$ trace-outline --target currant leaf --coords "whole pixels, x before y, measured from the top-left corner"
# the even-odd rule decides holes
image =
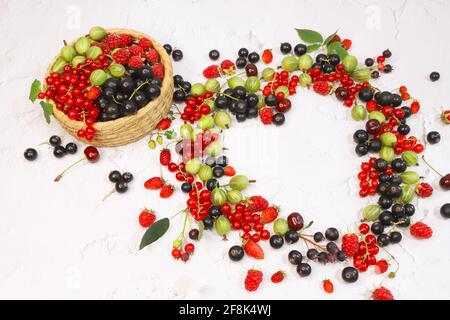
[[[307,46],[307,52],[310,53],[315,51],[319,49],[322,45],[319,43],[315,43],[317,44],[314,44]]]
[[[317,43],[323,43],[323,36],[319,33],[316,31],[311,30],[307,29],[296,29],[297,32],[299,36],[304,42],[312,44]]]
[[[330,35],[324,40],[323,45],[327,46],[337,33],[338,31],[337,29],[335,32]]]
[[[142,238],[141,241],[139,250],[141,250],[152,243],[156,241],[164,235],[167,231],[170,225],[170,222],[168,218],[164,218],[159,220],[154,223],[147,229]]]
[[[46,120],[47,123],[50,124],[51,120],[50,116],[53,115],[53,106],[51,103],[47,103],[43,101],[40,102],[40,103],[43,110],[44,116]]]
[[[37,100],[38,96],[38,95],[41,91],[41,82],[38,80],[34,80],[31,86],[30,90],[29,99],[31,102],[35,102]]]
[[[341,59],[341,60],[347,56],[348,54],[347,50],[338,42],[333,42],[327,46],[327,51],[328,55],[334,53],[338,55]]]

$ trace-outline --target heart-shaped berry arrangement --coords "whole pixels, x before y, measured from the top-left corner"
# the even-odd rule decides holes
[[[398,268],[397,260],[385,250],[402,240],[405,230],[418,239],[428,239],[434,234],[430,227],[416,218],[416,207],[412,204],[418,198],[426,198],[432,195],[434,189],[414,170],[425,147],[411,133],[406,120],[419,112],[420,102],[412,98],[405,85],[395,91],[382,91],[371,84],[374,80],[392,71],[392,66],[386,62],[393,54],[387,49],[374,59],[368,57],[361,66],[357,58],[349,54],[352,43],[347,39],[342,40],[336,32],[325,38],[314,30],[296,29],[302,42],[293,47],[288,43],[281,43],[280,50],[284,56],[279,63],[274,63],[272,50],[264,50],[261,54],[241,48],[235,61],[225,59],[204,69],[205,82],[192,84],[179,75],[174,76],[173,106],[167,117],[161,120],[150,134],[149,147],[154,150],[160,144],[159,161],[180,184],[181,191],[187,195],[186,206],[175,215],[184,215],[184,222],[179,237],[173,241],[172,257],[187,263],[195,251],[194,241],[200,241],[205,230],[213,230],[224,239],[231,231],[238,232],[243,242],[229,246],[229,259],[234,262],[247,258],[262,259],[268,254],[267,241],[272,249],[278,250],[287,245],[296,248],[288,252],[287,257],[301,278],[311,275],[313,263],[332,264],[343,263],[342,278],[349,283],[356,282],[361,274],[368,271],[394,278]],[[354,231],[342,234],[334,227],[312,233],[312,222],[308,223],[300,213],[294,212],[282,217],[279,207],[270,204],[263,195],[243,195],[254,181],[236,172],[225,153],[221,142],[225,131],[233,126],[233,120],[243,122],[256,117],[265,125],[283,125],[292,106],[290,98],[301,88],[314,90],[319,95],[334,95],[345,107],[349,108],[353,119],[364,124],[353,134],[357,156],[364,157],[371,153],[362,163],[358,176],[360,197],[379,196],[377,202],[364,208],[362,218]],[[139,216],[139,222],[146,230],[141,241],[140,250],[162,237],[170,227],[170,218],[156,219],[156,212],[145,209]],[[170,198],[177,188],[160,175],[146,180],[144,187],[149,190],[157,190],[161,198]],[[245,281],[245,288],[250,291],[256,290],[265,277],[261,270],[253,269],[248,271]],[[373,291],[371,299],[393,299],[391,292],[383,286]],[[117,62],[128,62],[132,68],[138,68],[133,59],[123,56],[120,48],[111,57]],[[182,52],[164,44],[165,52],[176,61],[182,60]],[[129,67],[127,77],[144,80],[145,67],[135,73]],[[430,132],[427,137],[429,144],[439,143],[440,138],[438,132]],[[285,273],[280,271],[271,275],[271,282],[276,283],[283,281]],[[450,190],[449,175],[442,177],[440,185],[443,190]],[[441,207],[441,216],[450,219],[450,203]],[[333,283],[327,279],[322,286],[327,293],[333,293]],[[99,88],[99,95],[108,97],[111,86]],[[220,52],[212,49],[209,55],[214,62],[220,58]],[[67,67],[55,71],[55,79],[59,79]],[[98,84],[95,76],[91,81],[88,93]],[[171,128],[178,118],[183,122],[176,130]],[[448,114],[444,112],[441,119],[449,124]],[[435,82],[439,77],[434,72],[429,78]],[[90,32],[103,32],[103,28],[95,27]],[[116,184],[122,181],[119,173],[116,180]],[[302,250],[294,244],[304,243]],[[121,87],[129,85],[120,81]],[[258,65],[265,65],[260,71]]]

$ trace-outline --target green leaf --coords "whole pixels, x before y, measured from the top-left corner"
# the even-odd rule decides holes
[[[309,43],[323,43],[323,36],[319,33],[315,31],[306,29],[296,29],[297,32],[299,36],[304,42]]]
[[[141,240],[140,246],[140,250],[141,250],[147,246],[154,242],[163,236],[167,231],[169,227],[170,223],[169,219],[168,218],[164,218],[162,219],[157,221],[148,228],[144,234]]]
[[[328,55],[333,53],[338,54],[341,59],[342,60],[346,55],[347,57],[348,53],[346,49],[338,42],[334,42],[330,44],[329,44],[327,48],[327,51]]]
[[[200,220],[198,223],[199,232],[198,237],[198,239],[199,241],[202,237],[204,229],[204,225],[203,221]]]
[[[315,44],[307,46],[307,52],[310,53],[315,51],[319,49],[322,45],[320,43],[316,43],[318,44]]]
[[[30,90],[29,99],[30,101],[35,102],[38,97],[38,95],[41,91],[41,82],[38,80],[34,80],[31,86]]]
[[[166,137],[166,138],[171,140],[177,137],[175,136],[177,135],[175,131],[173,129],[171,130],[165,131],[164,134]]]
[[[314,221],[310,221],[306,227],[303,228],[306,229],[307,229],[313,225]]]
[[[334,33],[329,36],[324,40],[323,45],[327,46],[337,33],[338,31],[337,29]]]
[[[41,101],[40,104],[42,108],[44,113],[44,117],[45,117],[47,123],[50,124],[51,120],[50,116],[53,115],[53,106],[52,104],[47,102]]]

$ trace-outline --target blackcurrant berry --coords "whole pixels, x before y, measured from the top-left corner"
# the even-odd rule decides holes
[[[397,131],[402,135],[406,135],[410,133],[410,129],[409,125],[405,124],[402,124],[397,127]]]
[[[393,217],[398,218],[404,217],[406,215],[406,211],[405,207],[401,204],[394,204],[391,209],[391,210]]]
[[[272,248],[277,249],[281,248],[283,246],[284,242],[283,236],[277,235],[276,234],[271,236],[269,241]]]
[[[292,47],[290,43],[286,42],[284,42],[280,44],[280,50],[283,54],[287,54],[291,52],[292,51]]]
[[[369,67],[373,66],[375,61],[373,61],[375,60],[371,58],[367,58],[365,61],[365,65],[368,67]]]
[[[204,164],[209,165],[207,166],[214,167],[216,164],[216,159],[213,157],[209,157],[211,156],[207,157],[204,161]]]
[[[435,144],[439,143],[441,138],[440,134],[436,131],[432,131],[427,134],[427,141],[431,144]]]
[[[357,144],[356,148],[355,146],[355,151],[358,156],[363,156],[367,154],[368,152],[368,148],[367,144],[359,143],[361,144]]]
[[[189,81],[183,81],[183,83],[181,85],[182,89],[186,92],[190,92],[192,85]],[[159,86],[160,88],[160,85]]]
[[[50,145],[55,147],[60,145],[61,143],[62,142],[60,137],[56,135],[54,135],[50,137],[49,140]]]
[[[336,66],[340,63],[340,59],[339,55],[335,54],[331,54],[328,56],[328,60],[331,65]]]
[[[181,189],[183,193],[189,193],[193,189],[191,184],[187,182],[185,182],[181,185]]]
[[[295,250],[293,250],[289,252],[288,257],[289,262],[294,265],[299,265],[302,261],[302,255],[299,251]]]
[[[381,213],[378,219],[379,219],[380,223],[381,223],[385,226],[389,226],[391,225],[393,221],[393,217],[391,212],[386,210]]]
[[[186,98],[185,92],[183,90],[179,89],[178,89],[174,91],[173,96],[173,100],[176,102],[184,102]]]
[[[177,86],[181,85],[182,84],[184,80],[182,76],[177,74],[178,75],[174,75],[173,77],[174,85]]]
[[[240,58],[237,58],[235,63],[237,68],[241,69],[245,67],[247,63],[247,62],[246,58],[242,57],[238,57]]]
[[[216,164],[222,167],[227,167],[229,163],[229,162],[228,158],[224,155],[219,156],[216,160]]]
[[[402,159],[400,158],[396,158],[398,159],[394,159],[391,163],[392,170],[397,173],[401,173],[405,171],[407,167],[407,163]]]
[[[400,227],[404,228],[409,227],[411,223],[411,219],[408,217],[403,217],[394,222],[398,223],[397,225]]]
[[[296,56],[301,56],[307,53],[307,46],[304,44],[297,44],[294,48],[294,52]]]
[[[317,249],[313,248],[312,248],[307,251],[307,255],[308,259],[313,260],[317,259],[319,253]]]
[[[164,44],[163,47],[169,55],[172,53],[172,46],[169,44]]]
[[[346,260],[347,258],[347,257],[344,251],[339,251],[338,253],[337,251],[336,257],[338,261],[342,262]]]
[[[383,57],[388,58],[390,58],[392,55],[391,51],[389,49],[385,49],[387,50],[384,50],[382,54],[383,54]]]
[[[332,242],[328,242],[326,246],[327,251],[332,254],[336,254],[339,250],[338,245],[337,247],[336,243],[331,241]]]
[[[241,246],[235,245],[230,248],[228,254],[231,260],[234,261],[240,261],[244,256],[244,251],[242,247]]]
[[[249,107],[247,111],[247,118],[249,119],[256,118],[258,115],[258,109],[255,107]]]
[[[138,70],[138,74],[140,79],[144,80],[148,80],[152,78],[153,73],[152,72],[152,68],[149,66],[144,66]]]
[[[218,206],[212,205],[214,206],[212,206],[208,209],[208,213],[210,217],[215,218],[219,217],[222,213],[220,207]]]
[[[371,89],[369,88],[361,88],[361,89],[358,94],[359,99],[364,102],[367,102],[373,99],[373,93]]]
[[[387,161],[381,158],[379,158],[375,160],[374,167],[378,172],[382,172],[386,171],[389,165]]]
[[[220,54],[218,50],[214,49],[210,51],[209,54],[209,58],[212,60],[217,60],[220,56]]]
[[[379,235],[383,233],[384,231],[384,225],[380,222],[374,222],[371,227],[371,232],[376,235]]]
[[[327,62],[328,58],[325,54],[321,53],[316,56],[316,63],[322,64]]]
[[[203,217],[203,221],[202,219],[204,226],[204,228],[207,230],[212,229],[214,225],[214,219],[208,216],[204,218]]]
[[[221,109],[227,109],[230,103],[229,99],[227,97],[223,96],[220,96],[216,98],[214,104],[216,108]]]
[[[128,183],[127,183],[123,181],[120,181],[115,184],[115,190],[119,193],[123,193],[127,192],[128,188]]]
[[[399,198],[402,194],[402,190],[400,186],[395,184],[390,183],[392,184],[387,188],[386,195],[390,198]]]
[[[390,237],[386,234],[379,234],[377,238],[377,242],[378,246],[383,247],[385,247],[389,245],[390,243]]]
[[[330,227],[332,228],[328,228],[325,232],[325,236],[327,240],[332,241],[336,241],[339,237],[339,232],[336,228]]]
[[[236,120],[239,122],[243,122],[247,120],[247,116],[246,112],[242,113],[237,113],[236,116]]]
[[[324,240],[325,238],[322,232],[318,232],[314,233],[313,237],[314,241],[318,243]]]
[[[328,259],[328,254],[325,252],[320,252],[318,255],[318,262],[324,264],[328,263],[329,262]]]
[[[242,86],[237,86],[234,90],[237,97],[237,98],[241,99],[245,99],[247,94],[247,90]],[[246,101],[240,101],[238,102],[242,102],[246,104]]]
[[[437,72],[432,72],[429,77],[431,78],[429,79],[433,82],[438,81],[440,78],[440,74]]]
[[[360,129],[353,134],[353,140],[357,143],[364,143],[368,141],[369,136],[367,132],[367,131]]]
[[[37,159],[38,154],[36,150],[32,148],[29,148],[25,150],[24,155],[25,159],[29,161],[33,161]]]
[[[275,125],[280,126],[284,124],[285,120],[285,115],[283,113],[279,112],[273,115],[272,120]]]
[[[306,277],[310,275],[312,270],[310,265],[307,263],[300,263],[297,267],[297,273],[302,277]]]
[[[248,61],[255,64],[256,63],[259,61],[260,57],[258,53],[256,52],[251,52],[248,56]]]
[[[405,214],[410,217],[414,215],[415,211],[415,206],[411,204],[406,204],[404,205],[405,209]]]
[[[211,178],[213,179],[209,179],[206,184],[207,189],[210,191],[214,190],[215,188],[220,186],[219,182],[215,179]]]
[[[128,183],[132,181],[134,177],[133,178],[133,174],[129,172],[126,172],[122,174],[122,180]]]
[[[114,182],[112,183],[116,183],[122,180],[122,176],[120,172],[116,170],[110,172],[108,177],[109,181]]]
[[[286,243],[291,244],[295,243],[299,240],[299,236],[297,232],[293,230],[290,230],[285,233],[285,237]]]
[[[197,229],[191,229],[188,234],[190,239],[193,240],[198,240],[199,234],[199,230]]]
[[[395,244],[400,243],[402,239],[402,235],[401,233],[397,231],[394,231],[390,233],[389,238],[390,243]]]
[[[391,184],[400,185],[402,182],[401,177],[398,175],[394,175],[393,177],[392,175],[390,182]]]
[[[215,166],[213,169],[213,176],[217,178],[221,178],[224,174],[224,168],[220,166]]]
[[[376,101],[382,106],[387,106],[391,105],[393,101],[393,94],[387,91],[384,91],[375,96]]]
[[[78,148],[76,144],[72,142],[68,143],[65,147],[67,153],[70,154],[75,154],[77,152]]]
[[[259,101],[259,99],[257,95],[253,93],[251,93],[247,95],[246,100],[249,107],[256,107]]]
[[[58,145],[54,148],[53,153],[56,158],[62,158],[65,154],[66,156],[66,151],[64,147],[59,145]]]
[[[440,208],[440,212],[441,216],[447,219],[450,218],[450,203],[447,203],[445,204]]]
[[[136,113],[138,109],[137,104],[133,101],[128,100],[121,106],[120,107],[120,113],[123,115],[127,116],[132,115]]]
[[[358,280],[359,274],[357,270],[353,267],[347,267],[343,269],[342,273],[342,277],[345,282],[352,283],[356,282]]]
[[[240,48],[242,49],[239,49],[238,54],[239,57],[248,58],[246,57],[250,54],[249,53],[248,49],[244,48]]]
[[[268,106],[272,106],[272,107],[276,105],[277,101],[277,98],[275,94],[270,94],[265,97],[265,104]]]
[[[370,152],[379,152],[381,150],[382,146],[382,144],[380,140],[375,138],[373,139],[371,139],[368,144],[368,148]]]
[[[387,196],[383,195],[378,199],[378,205],[383,209],[387,209],[391,207],[393,203],[393,199]]]

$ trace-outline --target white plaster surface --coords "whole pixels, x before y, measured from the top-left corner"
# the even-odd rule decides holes
[[[430,241],[417,241],[406,235],[401,245],[389,249],[402,264],[396,279],[375,275],[372,270],[362,275],[356,285],[345,284],[340,278],[341,267],[313,265],[312,277],[301,280],[287,260],[288,247],[275,252],[265,243],[268,258],[261,262],[245,259],[239,263],[231,263],[227,256],[229,246],[238,242],[236,234],[225,244],[213,233],[206,233],[190,263],[175,263],[170,256],[171,243],[181,228],[181,218],[172,220],[171,231],[156,244],[139,253],[138,244],[143,231],[136,221],[139,210],[145,206],[155,209],[159,217],[170,216],[183,207],[184,197],[179,191],[171,200],[161,200],[156,193],[145,191],[141,186],[146,179],[159,173],[157,153],[148,151],[146,139],[125,147],[101,150],[103,159],[98,163],[81,165],[57,184],[53,182],[54,176],[81,155],[55,159],[46,145],[39,147],[39,159],[31,164],[23,159],[24,148],[35,146],[53,134],[60,134],[66,143],[72,139],[54,121],[47,125],[37,104],[33,105],[27,100],[30,83],[36,78],[42,79],[47,65],[60,48],[63,39],[72,40],[95,25],[138,29],[151,35],[162,43],[168,42],[184,51],[185,59],[174,64],[174,70],[193,82],[201,80],[201,70],[210,63],[207,52],[216,47],[224,57],[233,58],[240,47],[261,51],[265,48],[274,48],[275,59],[280,58],[278,47],[281,41],[298,42],[294,27],[315,29],[327,34],[339,29],[341,35],[353,39],[352,52],[359,57],[374,56],[387,48],[392,49],[395,72],[380,79],[378,87],[393,90],[405,83],[413,95],[422,101],[422,112],[410,122],[416,135],[422,140],[431,129],[441,131],[441,143],[427,148],[427,157],[440,171],[450,170],[450,129],[438,120],[443,107],[449,107],[450,63],[450,44],[447,33],[450,26],[450,1],[368,1],[364,0],[344,1],[136,1],[22,1],[2,0],[0,4],[0,95],[3,103],[0,118],[0,166],[3,178],[0,187],[0,298],[175,299],[369,299],[371,289],[383,283],[399,299],[450,299],[450,223],[439,216],[439,207],[450,200],[449,194],[439,191],[431,199],[419,200],[416,220],[425,219],[436,232]],[[360,216],[361,208],[374,199],[360,199],[357,195],[356,173],[361,161],[353,152],[352,133],[361,125],[351,120],[348,110],[332,99],[321,97],[301,89],[293,101],[294,106],[282,128],[264,128],[254,120],[235,127],[225,134],[228,153],[238,171],[259,180],[248,192],[269,196],[272,202],[282,205],[284,215],[294,210],[315,221],[314,230],[334,226],[345,232]],[[136,178],[126,195],[115,195],[105,202],[100,201],[112,186],[107,180],[108,171],[116,169],[133,171]],[[242,289],[246,270],[255,266],[265,271],[266,280],[255,294]],[[287,281],[275,286],[268,281],[270,274],[279,269],[287,271]],[[335,294],[327,295],[321,290],[321,280],[331,278],[335,284]],[[421,165],[420,169],[438,191],[438,177]],[[426,78],[432,70],[441,71],[440,82],[432,83]]]

